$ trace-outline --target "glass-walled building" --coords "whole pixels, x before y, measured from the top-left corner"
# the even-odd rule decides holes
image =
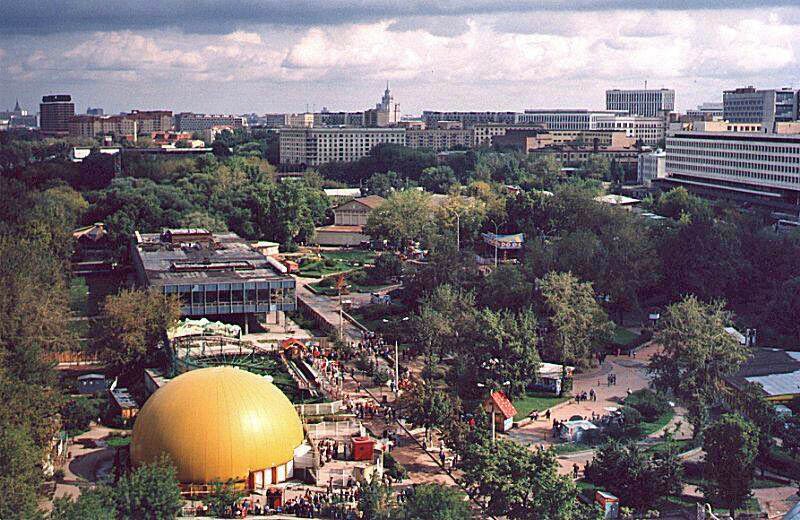
[[[131,256],[139,282],[144,287],[157,288],[167,294],[176,294],[181,299],[181,315],[193,317],[220,317],[235,315],[243,316],[261,313],[292,311],[296,309],[295,279],[285,272],[280,264],[252,248],[237,235],[232,233],[214,234],[202,229],[170,229],[158,234],[135,234],[131,249]]]

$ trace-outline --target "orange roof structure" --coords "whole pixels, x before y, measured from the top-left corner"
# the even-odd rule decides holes
[[[357,198],[353,199],[353,200],[362,204],[372,209],[374,209],[384,203],[386,199],[380,196],[376,195],[369,195],[369,196]]]
[[[517,414],[517,411],[508,397],[503,391],[493,391],[486,400],[486,403],[493,407],[497,411],[501,412],[505,417],[507,419],[513,417]]]

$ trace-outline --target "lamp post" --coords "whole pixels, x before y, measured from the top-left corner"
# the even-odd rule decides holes
[[[498,265],[498,231],[499,227],[498,224],[493,222],[495,227],[495,232],[494,239],[495,243],[494,262],[495,267],[499,266]]]

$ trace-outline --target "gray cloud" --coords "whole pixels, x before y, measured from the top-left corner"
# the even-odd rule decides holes
[[[796,5],[797,0],[738,0],[734,7],[729,0],[461,0],[371,0],[230,0],[223,2],[212,0],[161,0],[157,2],[133,2],[127,0],[3,0],[0,21],[0,34],[47,34],[80,31],[139,29],[178,28],[188,33],[227,33],[231,27],[245,27],[264,24],[296,26],[333,25],[389,18],[516,13],[543,11],[595,11],[622,9],[695,10],[702,9],[757,8]]]

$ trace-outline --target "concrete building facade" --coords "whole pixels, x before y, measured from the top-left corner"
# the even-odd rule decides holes
[[[666,113],[674,111],[675,103],[675,91],[671,89],[632,89],[628,90],[616,89],[606,90],[606,110],[625,111],[632,115],[636,115],[648,117],[659,117]]]
[[[734,123],[754,123],[761,124],[763,132],[774,132],[776,122],[790,122],[798,119],[798,112],[797,91],[789,88],[760,90],[751,86],[723,92],[723,116],[725,120]]]
[[[405,128],[363,128],[341,127],[339,128],[317,128],[287,129],[281,130],[279,137],[280,159],[281,164],[316,166],[330,162],[352,162],[369,155],[373,147],[379,144],[386,143],[401,145],[406,145]]]
[[[796,207],[800,201],[800,135],[782,135],[758,133],[681,131],[673,133],[667,138],[666,161],[666,181],[673,185],[682,185],[699,191],[742,199],[749,199],[775,207]]]
[[[241,129],[247,126],[246,118],[241,116],[229,115],[213,115],[190,113],[185,112],[174,115],[176,129],[180,131],[194,132],[197,131],[201,132],[206,129],[212,128],[216,126],[228,126],[235,129]]]
[[[654,179],[661,179],[666,177],[666,152],[660,149],[649,153],[641,154],[638,159],[637,180],[638,182],[648,188],[652,187]]]

